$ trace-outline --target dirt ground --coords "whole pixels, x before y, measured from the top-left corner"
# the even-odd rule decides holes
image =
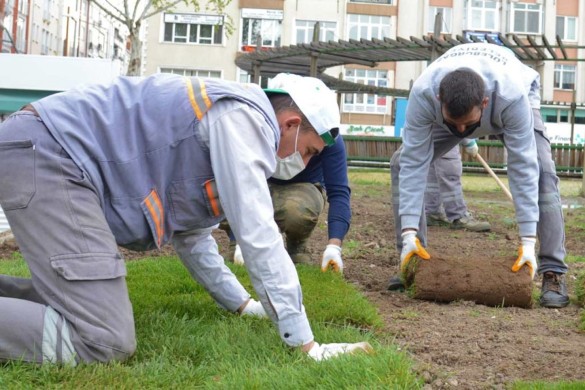
[[[396,273],[399,259],[394,243],[394,226],[388,192],[359,193],[352,198],[353,217],[351,230],[346,238],[344,248],[345,278],[357,286],[378,309],[384,320],[389,338],[416,361],[416,369],[425,381],[427,389],[457,388],[462,389],[504,388],[516,380],[536,381],[585,380],[585,332],[579,330],[579,320],[582,309],[575,303],[574,290],[576,275],[585,271],[585,264],[571,264],[567,279],[573,302],[565,309],[548,309],[537,306],[530,309],[511,307],[490,307],[467,301],[456,301],[448,304],[412,299],[405,293],[387,291],[387,284],[390,277]],[[467,253],[489,259],[490,255],[508,253],[513,257],[517,249],[516,227],[510,222],[513,217],[512,207],[502,194],[486,193],[466,194],[467,202],[479,218],[489,220],[493,230],[488,233],[473,233],[441,227],[429,227],[429,253],[446,257],[450,253]],[[581,256],[585,254],[584,228],[577,223],[567,230],[566,246],[569,254]],[[326,241],[325,215],[312,237],[309,245],[317,265]],[[227,238],[223,232],[217,231],[216,238],[223,254],[227,252]],[[8,243],[0,247],[0,258],[9,258],[16,248]],[[577,217],[582,218],[585,208],[568,211],[566,220]],[[123,251],[127,259],[143,257],[144,253]],[[535,288],[540,289],[540,279],[536,279]],[[576,198],[575,202],[583,204],[583,198]],[[493,206],[500,211],[491,212]],[[173,251],[166,246],[164,252]]]
[[[530,309],[490,307],[466,301],[458,301],[447,304],[411,299],[404,293],[386,291],[388,279],[398,271],[399,258],[394,245],[394,227],[390,201],[385,193],[379,197],[366,195],[352,201],[353,215],[351,231],[345,239],[362,242],[360,250],[344,259],[346,266],[345,277],[360,287],[377,308],[385,320],[387,332],[395,336],[395,343],[411,354],[417,363],[417,369],[430,388],[462,388],[467,389],[490,388],[502,388],[516,380],[536,381],[585,380],[585,332],[579,330],[580,307],[574,302],[564,309],[548,309],[537,306]],[[471,210],[481,210],[477,217],[491,221],[492,229],[490,233],[475,233],[440,227],[429,227],[429,253],[444,256],[455,253],[469,253],[489,260],[490,255],[501,255],[508,250],[513,258],[517,250],[517,228],[509,222],[514,210],[502,194],[465,194]],[[585,242],[582,231],[572,231],[568,227],[566,244],[569,254],[584,256]],[[575,274],[585,271],[585,264],[571,264],[568,276],[569,291],[574,299]],[[489,211],[495,203],[500,208],[509,208],[508,214],[503,217]],[[315,257],[319,253],[322,240],[313,240]],[[567,214],[567,220],[579,213],[585,213],[585,209],[576,209]],[[540,290],[540,277],[535,282],[535,289]],[[584,199],[574,199],[582,203]]]

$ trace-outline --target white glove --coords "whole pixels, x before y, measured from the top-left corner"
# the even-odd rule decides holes
[[[245,307],[240,314],[242,316],[252,316],[262,318],[268,318],[268,316],[262,304],[254,299],[250,299]]]
[[[401,263],[401,271],[404,272],[409,262],[414,255],[416,255],[422,259],[429,260],[430,256],[426,250],[422,246],[419,240],[416,236],[417,231],[406,231],[401,234],[403,242],[402,243],[402,249],[400,257]]]
[[[236,244],[235,250],[233,258],[233,262],[236,264],[240,265],[244,265],[245,263],[239,244]]]
[[[308,355],[312,358],[317,361],[325,360],[340,354],[351,353],[358,351],[363,351],[368,353],[374,350],[368,342],[361,342],[352,344],[348,343],[320,344],[315,341],[313,347],[309,350]]]
[[[521,237],[521,245],[519,249],[519,255],[514,264],[512,268],[512,272],[518,272],[525,264],[529,267],[531,276],[533,279],[537,271],[537,264],[535,254],[535,248],[536,238],[528,237]]]
[[[335,272],[343,273],[343,262],[341,256],[341,247],[337,246],[338,245],[328,244],[323,254],[321,268],[322,272],[326,272],[330,267]]]
[[[478,151],[478,146],[476,141],[474,140],[476,139],[471,139],[469,143],[465,144],[464,143],[464,147],[465,153],[466,153],[472,157],[473,157],[477,156],[479,149]]]

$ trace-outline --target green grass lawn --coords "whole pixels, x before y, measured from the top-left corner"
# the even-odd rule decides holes
[[[132,389],[141,388],[240,388],[246,389],[275,388],[281,389],[318,388],[419,388],[421,384],[413,372],[410,360],[392,346],[392,336],[380,332],[382,322],[373,306],[353,287],[336,274],[322,273],[315,267],[298,267],[303,289],[306,309],[317,341],[321,343],[369,341],[376,350],[372,355],[358,354],[316,363],[297,350],[291,350],[282,343],[273,324],[268,319],[242,318],[218,308],[206,292],[194,282],[176,257],[163,258],[149,258],[128,263],[128,284],[135,315],[138,346],[135,357],[124,363],[82,365],[75,368],[50,366],[37,366],[20,363],[7,363],[0,367],[0,389],[49,388],[69,389],[98,388]],[[27,267],[21,259],[0,262],[0,274],[27,276]],[[251,292],[251,285],[244,268],[233,265],[234,272]]]
[[[269,320],[239,317],[218,308],[206,292],[194,282],[176,257],[163,258],[148,258],[128,263],[128,284],[135,315],[138,346],[135,357],[124,363],[82,365],[76,368],[9,363],[0,366],[0,389],[30,389],[34,388],[83,389],[107,388],[126,389],[191,388],[282,389],[317,388],[403,389],[421,388],[424,382],[414,373],[412,360],[393,346],[393,336],[382,331],[382,321],[375,308],[351,285],[338,275],[320,272],[317,267],[297,266],[303,289],[305,306],[317,341],[321,343],[370,341],[375,353],[346,356],[318,363],[296,350],[289,349],[281,342],[276,329]],[[350,179],[354,197],[389,194],[390,175],[388,170],[350,169]],[[500,190],[494,180],[488,176],[464,175],[462,184],[466,192],[495,192]],[[20,255],[16,253],[11,260],[0,261],[0,274],[25,276],[29,273]],[[516,389],[541,388],[570,389],[585,388],[585,383],[518,382],[511,386]],[[563,196],[578,196],[582,181],[562,179],[561,192]],[[229,264],[248,290],[252,289],[244,267]],[[359,250],[359,242],[348,241],[345,246],[346,255]],[[567,259],[571,262],[583,262],[585,258],[572,255]],[[581,211],[573,219],[578,224],[584,222]]]

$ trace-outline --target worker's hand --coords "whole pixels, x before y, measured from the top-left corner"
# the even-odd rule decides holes
[[[466,153],[472,157],[473,157],[477,156],[478,152],[478,147],[477,143],[475,139],[470,139],[469,142],[464,144],[464,149],[465,153]]]
[[[426,250],[422,246],[419,240],[416,236],[416,231],[410,230],[402,233],[402,249],[400,257],[401,263],[401,271],[403,272],[406,268],[409,262],[414,255],[416,255],[422,259],[429,260],[430,256]]]
[[[237,243],[236,245],[233,260],[233,261],[235,264],[244,265],[245,263],[241,249],[239,245]]]
[[[521,237],[521,245],[519,249],[519,255],[514,264],[512,268],[512,272],[518,272],[525,264],[529,267],[531,276],[533,279],[537,271],[537,263],[535,255],[535,248],[536,238],[530,237]]]
[[[350,354],[358,351],[362,351],[368,353],[374,350],[368,342],[361,342],[352,344],[346,343],[320,344],[314,341],[312,348],[308,351],[308,355],[312,358],[317,361],[325,360],[340,354],[350,353]]]
[[[322,272],[326,272],[330,267],[335,272],[343,273],[343,263],[341,255],[341,247],[337,245],[329,244],[323,254],[321,268]]]
[[[262,304],[254,299],[250,299],[242,310],[241,309],[240,315],[243,316],[250,316],[262,318],[268,318],[268,316]]]

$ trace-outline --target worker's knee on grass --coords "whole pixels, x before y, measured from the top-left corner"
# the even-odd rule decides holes
[[[133,322],[132,324],[121,325],[121,327],[114,330],[105,330],[107,329],[96,330],[95,334],[91,335],[91,340],[84,340],[84,345],[80,348],[85,351],[79,353],[85,362],[104,362],[117,361],[122,362],[127,360],[136,352],[136,340]]]

